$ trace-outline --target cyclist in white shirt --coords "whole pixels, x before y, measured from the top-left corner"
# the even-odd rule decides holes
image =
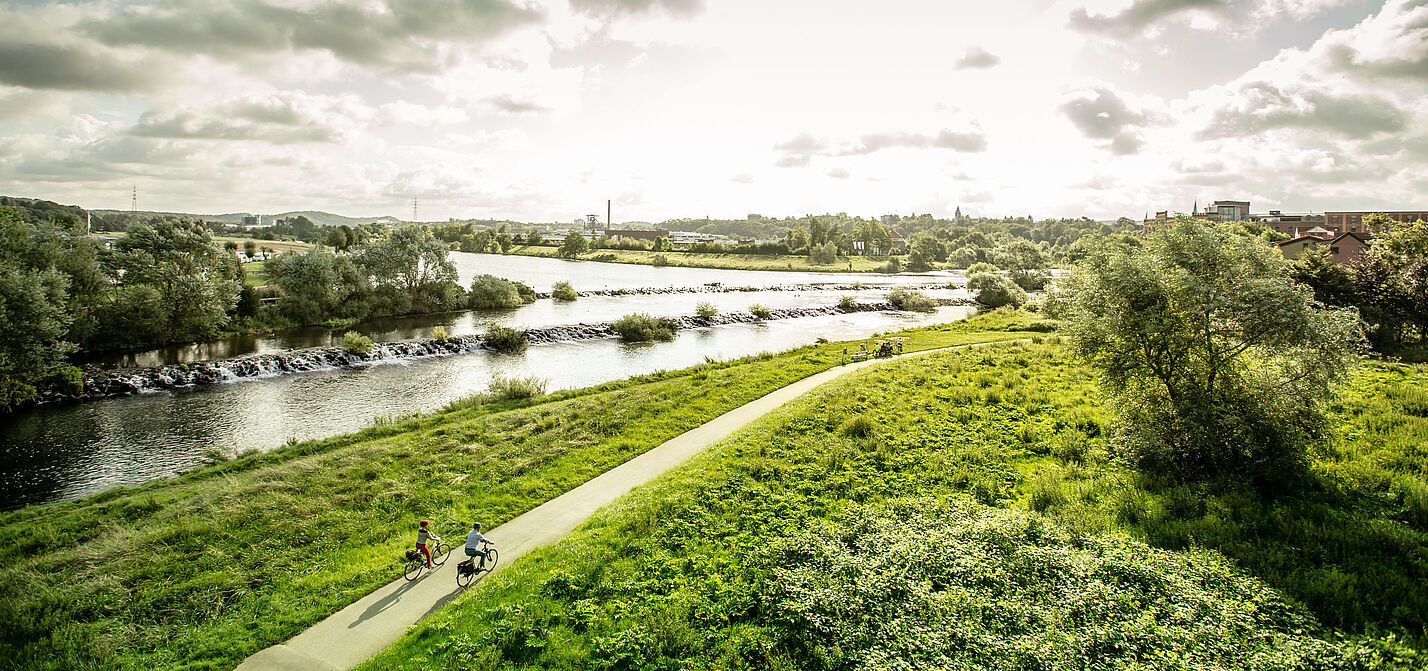
[[[469,533],[464,547],[465,553],[468,557],[481,557],[477,569],[479,570],[484,567],[486,556],[482,544],[489,544],[494,547],[495,544],[486,539],[480,532],[481,524],[477,522],[473,524],[473,529]]]

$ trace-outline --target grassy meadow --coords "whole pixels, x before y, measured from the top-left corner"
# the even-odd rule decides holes
[[[669,266],[742,270],[822,272],[873,272],[886,261],[886,257],[839,257],[838,262],[830,265],[812,265],[806,255],[771,255],[696,253],[676,251],[662,252],[638,250],[600,249],[581,254],[578,259],[619,263],[654,265],[655,254],[663,254]],[[510,254],[552,258],[558,257],[558,247],[519,245],[511,248]]]
[[[492,528],[672,437],[784,385],[844,362],[843,343],[825,343],[785,352],[705,365],[531,399],[495,401],[481,397],[454,403],[445,411],[416,417],[379,419],[374,427],[349,435],[294,444],[270,452],[227,457],[181,477],[115,490],[76,501],[31,507],[0,515],[0,669],[226,669],[262,648],[282,641],[400,575],[400,552],[412,543],[416,519],[432,519],[438,534],[458,538],[474,519]],[[908,350],[1027,337],[1046,326],[1024,316],[997,313],[982,318],[906,332]]]
[[[1231,481],[1189,488],[1150,480],[1114,461],[1106,448],[1107,415],[1097,401],[1092,371],[1076,362],[1056,336],[1036,336],[1031,342],[949,352],[860,371],[803,396],[602,511],[562,542],[529,554],[423,622],[363,669],[611,668],[615,669],[1092,668],[1179,669],[1423,669],[1428,633],[1428,366],[1368,362],[1336,408],[1337,434],[1279,492],[1254,491]]]

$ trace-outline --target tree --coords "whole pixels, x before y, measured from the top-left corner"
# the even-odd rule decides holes
[[[809,262],[814,265],[830,265],[837,262],[837,247],[835,243],[831,242],[824,242],[810,247],[809,256]]]
[[[413,299],[419,298],[419,291],[432,285],[454,284],[457,278],[455,266],[447,257],[448,247],[424,227],[409,226],[398,229],[386,238],[368,245],[357,259],[358,265],[369,273],[379,285],[388,286],[401,290]]]
[[[669,238],[664,236],[656,238],[651,248],[654,252],[667,252],[673,250],[673,246]]]
[[[116,276],[127,286],[148,285],[157,291],[161,309],[167,314],[159,338],[167,342],[196,340],[214,335],[226,324],[239,296],[241,271],[236,260],[213,242],[211,233],[202,223],[166,219],[132,227],[127,235],[115,243]],[[120,324],[114,328],[125,329],[128,325]],[[123,321],[123,314],[113,315]]]
[[[976,301],[989,307],[996,308],[1010,305],[1016,307],[1023,305],[1027,299],[1027,295],[1023,289],[1006,277],[992,272],[976,272],[970,274],[967,286],[968,291],[973,293]]]
[[[266,265],[266,273],[282,290],[283,297],[278,307],[290,318],[302,324],[316,324],[335,317],[352,317],[361,318],[366,316],[366,302],[351,299],[368,288],[367,277],[348,256],[339,256],[329,251],[314,248],[303,254],[289,253],[275,258]]]
[[[810,243],[808,230],[803,225],[798,225],[788,230],[785,240],[790,252],[796,254],[802,252],[808,247]]]
[[[1146,470],[1186,480],[1241,475],[1267,480],[1296,471],[1309,444],[1325,435],[1325,408],[1334,386],[1352,366],[1362,335],[1360,321],[1351,310],[1325,308],[1315,302],[1309,289],[1292,281],[1287,264],[1268,242],[1235,232],[1233,226],[1186,219],[1154,235],[1143,249],[1111,244],[1092,256],[1074,276],[1069,288],[1070,312],[1069,334],[1078,354],[1097,370],[1115,417],[1115,448]]]
[[[583,253],[589,251],[589,244],[586,238],[582,234],[577,231],[570,231],[557,252],[561,258],[574,258]]]
[[[243,242],[243,248],[246,255],[250,258],[256,254],[258,250],[258,246],[255,240],[250,239]]]

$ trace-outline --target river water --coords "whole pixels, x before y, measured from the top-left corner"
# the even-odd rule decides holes
[[[170,476],[201,464],[209,450],[271,449],[293,439],[321,438],[364,428],[376,418],[431,411],[467,394],[484,391],[493,375],[545,378],[550,390],[576,388],[641,374],[806,345],[820,336],[831,340],[852,339],[915,325],[964,318],[972,308],[941,308],[934,314],[871,312],[812,317],[680,331],[673,342],[630,344],[611,339],[536,345],[520,356],[482,352],[291,375],[61,406],[44,406],[6,417],[0,432],[0,509],[74,498],[115,487]],[[635,311],[667,316],[692,314],[698,301],[712,302],[723,312],[747,310],[755,302],[772,308],[832,305],[844,294],[879,301],[890,285],[945,282],[955,278],[947,274],[882,276],[703,270],[453,253],[464,285],[481,272],[523,281],[542,292],[561,279],[582,291],[660,287],[698,287],[714,282],[736,287],[861,282],[868,287],[853,291],[812,290],[593,296],[570,302],[542,300],[518,309],[379,320],[357,326],[380,341],[426,338],[436,325],[455,335],[481,332],[489,321],[521,328],[610,321]],[[332,335],[323,328],[119,356],[110,365],[144,365],[223,358],[243,353],[327,345]],[[929,295],[963,297],[962,291],[938,290]]]

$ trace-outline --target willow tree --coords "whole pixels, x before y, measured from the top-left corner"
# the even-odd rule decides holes
[[[1260,479],[1289,472],[1326,430],[1325,409],[1336,383],[1350,370],[1363,340],[1361,321],[1353,310],[1326,308],[1315,301],[1310,290],[1292,280],[1288,265],[1267,242],[1204,221],[1184,219],[1152,236],[1144,246],[1109,245],[1090,257],[1071,280],[1069,332],[1077,352],[1096,369],[1115,418],[1115,444],[1124,456],[1146,469],[1188,480],[1236,474]]]

